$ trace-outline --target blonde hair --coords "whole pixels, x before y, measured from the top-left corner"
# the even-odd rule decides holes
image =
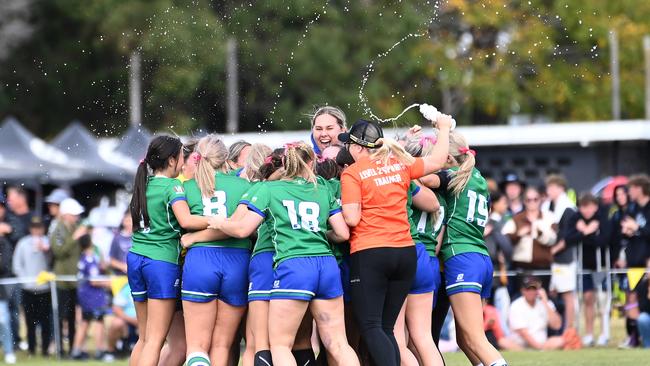
[[[245,170],[248,177],[250,181],[255,182],[263,180],[263,178],[260,173],[260,168],[265,162],[266,157],[272,153],[272,149],[268,146],[264,144],[259,143],[255,143],[251,145],[251,149],[249,154],[245,163]]]
[[[293,178],[303,176],[308,176],[307,180],[313,183],[316,183],[316,176],[313,170],[308,166],[309,162],[315,161],[315,154],[312,148],[308,145],[301,141],[300,142],[290,143],[285,145],[285,149],[283,163],[285,171],[284,177],[289,178]]]
[[[436,143],[436,137],[433,135],[426,135],[424,136],[415,136],[411,137],[406,140],[405,150],[413,156],[416,157],[424,157],[428,156],[432,153]],[[438,219],[440,211],[436,210],[429,215],[430,221],[434,226]]]
[[[195,151],[198,155],[198,162],[195,174],[195,179],[203,197],[212,197],[215,190],[215,172],[218,170],[223,170],[225,164],[228,158],[228,150],[221,137],[215,134],[210,134],[200,139],[195,147]]]
[[[415,158],[408,153],[397,141],[389,138],[380,138],[374,143],[382,145],[380,147],[373,149],[369,149],[370,153],[370,158],[374,160],[380,160],[385,165],[389,164],[390,157],[394,158],[404,165],[411,165],[415,162]]]
[[[311,118],[311,126],[313,129],[317,117],[327,114],[335,118],[338,124],[341,128],[346,129],[346,117],[344,113],[340,108],[333,106],[324,106],[318,107],[308,116]]]
[[[451,131],[449,135],[450,146],[449,147],[449,154],[455,159],[459,166],[458,170],[451,173],[452,178],[450,180],[448,188],[457,196],[464,191],[471,177],[476,162],[473,152],[469,150],[469,146],[464,136],[455,131]]]

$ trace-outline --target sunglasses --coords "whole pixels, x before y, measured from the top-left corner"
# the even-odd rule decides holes
[[[538,197],[534,197],[536,198],[526,198],[525,201],[528,202],[537,202],[541,199]]]

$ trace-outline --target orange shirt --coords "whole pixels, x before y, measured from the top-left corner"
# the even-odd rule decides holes
[[[384,247],[404,247],[414,245],[410,232],[410,227],[407,212],[407,197],[410,181],[421,177],[424,172],[424,164],[422,159],[416,159],[415,163],[409,166],[405,166],[395,159],[391,159],[388,165],[384,165],[381,161],[364,158],[345,169],[341,177],[341,196],[342,204],[361,203],[361,219],[358,225],[351,229],[350,246],[350,253],[366,249]]]

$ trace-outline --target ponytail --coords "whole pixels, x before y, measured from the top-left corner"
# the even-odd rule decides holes
[[[452,131],[449,137],[450,142],[449,153],[459,163],[458,171],[452,172],[452,176],[448,186],[448,189],[456,196],[460,195],[465,189],[471,177],[476,162],[475,157],[475,151],[470,149],[464,137],[460,134],[458,132]]]
[[[161,135],[154,138],[150,143],[148,147],[146,157],[141,160],[137,170],[134,182],[132,198],[129,207],[133,223],[134,232],[149,227],[150,220],[149,219],[146,195],[146,191],[149,174],[149,168],[154,172],[166,169],[169,165],[170,159],[179,159],[182,146],[180,139],[166,135]]]
[[[405,165],[411,165],[415,162],[415,158],[408,153],[398,142],[392,139],[388,138],[381,138],[376,141],[377,144],[381,144],[382,145],[378,148],[370,150],[371,152],[371,159],[376,160],[381,160],[384,165],[389,164],[389,159],[392,157],[399,161],[401,163]]]
[[[277,148],[269,155],[264,159],[264,163],[255,174],[260,176],[262,180],[266,180],[278,170],[282,168],[283,164],[284,154],[284,148]]]
[[[195,174],[195,179],[203,197],[213,197],[215,189],[215,174],[217,170],[222,170],[228,158],[228,150],[219,136],[215,134],[210,134],[200,139],[196,146],[196,153],[195,158],[198,162]]]
[[[144,158],[138,166],[134,182],[133,193],[130,205],[130,212],[133,223],[134,232],[149,226],[149,219],[148,210],[146,202],[146,187],[149,174],[148,173],[148,164]]]
[[[308,163],[315,160],[314,150],[303,142],[298,142],[296,143],[290,143],[285,145],[285,153],[283,163],[285,170],[285,176],[289,178],[293,178],[301,176],[307,176],[307,180],[313,183],[316,183],[316,176],[313,170],[309,167]]]

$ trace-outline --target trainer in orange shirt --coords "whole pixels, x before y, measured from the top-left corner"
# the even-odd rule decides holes
[[[438,141],[432,154],[425,158],[413,158],[396,141],[384,138],[382,128],[374,122],[359,120],[351,127],[350,132],[339,134],[339,141],[343,142],[355,161],[341,175],[343,213],[346,223],[351,227],[350,288],[353,307],[364,339],[376,364],[394,366],[400,365],[399,349],[393,331],[397,317],[411,286],[416,267],[416,250],[410,234],[406,208],[408,188],[411,180],[430,174],[442,168],[447,158],[451,117],[443,114],[437,120]]]

